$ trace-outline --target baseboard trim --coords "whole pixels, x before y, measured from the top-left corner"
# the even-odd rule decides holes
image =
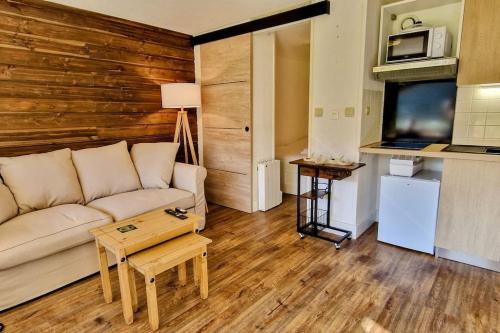
[[[435,255],[438,257],[450,260],[459,262],[497,272],[500,272],[500,262],[498,262],[466,254],[459,251],[450,250],[436,247]]]

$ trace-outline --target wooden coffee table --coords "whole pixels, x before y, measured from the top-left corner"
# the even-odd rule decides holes
[[[116,257],[124,319],[127,324],[131,324],[133,320],[133,314],[137,309],[137,297],[133,270],[128,263],[127,256],[181,235],[189,233],[197,233],[198,223],[202,218],[192,213],[186,213],[187,219],[181,220],[164,212],[165,207],[135,217],[90,230],[95,237],[99,262],[104,299],[106,303],[112,303],[112,294],[106,250],[112,253]],[[178,267],[179,280],[186,280],[186,263],[181,263]]]

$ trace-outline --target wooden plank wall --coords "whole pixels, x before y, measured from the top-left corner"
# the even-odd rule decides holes
[[[175,125],[177,110],[161,109],[160,84],[170,82],[194,82],[194,55],[188,35],[60,5],[38,0],[0,0],[0,156],[11,156],[49,151],[66,147],[77,149],[108,144],[125,139],[131,144],[138,142],[172,141]],[[196,117],[195,110],[191,110],[189,115],[194,141],[197,142]]]

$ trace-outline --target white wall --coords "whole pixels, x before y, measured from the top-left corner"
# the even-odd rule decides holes
[[[275,70],[275,36],[274,32],[262,32],[253,34],[253,103],[252,116],[253,132],[252,141],[253,151],[252,155],[253,159],[252,164],[253,184],[252,188],[253,196],[253,209],[255,212],[258,208],[258,188],[257,165],[260,161],[269,160],[274,158],[274,93],[275,89],[274,84],[275,80],[274,76]]]
[[[310,119],[311,123],[310,140],[311,153],[336,156],[340,154],[353,161],[360,161],[359,147],[361,143],[363,116],[363,90],[380,91],[384,88],[380,83],[371,79],[370,71],[376,61],[378,48],[378,24],[380,9],[380,0],[338,0],[333,3],[331,15],[313,19],[312,30],[311,61],[312,65],[311,78],[311,100]],[[355,237],[359,236],[376,218],[378,159],[372,156],[364,156],[363,160],[368,166],[354,172],[352,176],[339,182],[334,182],[331,219],[334,225],[353,231]],[[344,113],[345,107],[354,107],[355,111],[354,117],[345,117]],[[314,110],[317,106],[324,109],[323,117],[314,117]],[[332,112],[339,113],[339,120],[333,120]]]
[[[276,49],[275,68],[276,72],[275,91],[275,150],[276,158],[281,161],[281,189],[283,193],[296,194],[297,186],[297,166],[289,164],[290,161],[301,158],[301,152],[307,150],[308,142],[309,93],[310,43],[310,22],[296,24],[276,31]]]

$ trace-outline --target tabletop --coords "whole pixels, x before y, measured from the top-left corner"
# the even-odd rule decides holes
[[[90,230],[90,233],[107,249],[115,254],[123,250],[125,255],[131,254],[186,233],[195,232],[201,217],[191,213],[185,214],[188,218],[184,220],[179,219],[166,213],[162,208],[134,217],[128,219]]]

